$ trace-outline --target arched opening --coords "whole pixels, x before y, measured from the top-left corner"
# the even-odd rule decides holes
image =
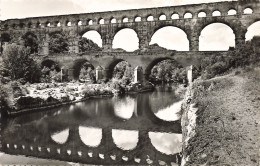
[[[244,9],[243,13],[246,14],[252,14],[253,12],[254,11],[250,8],[245,8],[247,9]]]
[[[102,18],[100,18],[98,22],[100,24],[104,24],[104,19]]]
[[[187,12],[183,15],[185,16],[183,17],[188,19],[193,17],[192,13],[188,12]]]
[[[111,18],[110,21],[110,23],[116,23],[116,19],[115,18]]]
[[[94,83],[95,81],[95,69],[93,65],[88,61],[84,59],[79,59],[74,62],[73,68],[74,70],[73,74],[75,79],[80,81],[81,82],[90,83]]]
[[[153,21],[154,19],[155,18],[151,15],[150,14],[147,18],[147,21]]]
[[[2,33],[0,37],[1,47],[1,54],[3,52],[3,48],[5,43],[9,43],[11,40],[11,36],[7,33],[3,33],[3,35]]]
[[[132,29],[129,28],[125,28],[119,31],[118,31],[114,37],[113,42],[113,49],[122,49],[129,52],[139,49],[139,39],[136,32]]]
[[[60,22],[56,22],[56,26],[59,27],[61,26],[61,23]]]
[[[258,21],[254,23],[248,27],[247,32],[245,36],[246,37],[246,41],[252,40],[251,39],[255,36],[260,36],[260,21]]]
[[[51,60],[47,59],[48,60],[44,60],[41,64],[41,68],[42,68],[41,72],[42,72],[41,82],[47,83],[54,82],[61,82],[63,79],[64,75],[61,75],[61,69],[57,63]]]
[[[65,129],[65,130],[55,133],[51,135],[51,139],[55,142],[59,144],[65,144],[68,139],[69,135],[69,129]]]
[[[24,41],[24,45],[25,47],[29,47],[30,48],[30,52],[31,54],[39,52],[38,51],[38,43],[39,43],[36,35],[31,32],[28,32],[22,37]]]
[[[98,32],[94,30],[89,30],[91,31],[88,31],[82,35],[82,39],[79,44],[79,48],[81,52],[85,52],[90,50],[94,51],[92,50],[101,50],[102,46],[102,40],[101,36]]]
[[[93,25],[93,20],[89,19],[91,20],[88,20],[87,25]]]
[[[51,25],[51,23],[50,22],[46,22],[46,27],[50,27]]]
[[[41,27],[41,23],[39,22],[37,22],[36,25],[37,28],[40,28]]]
[[[201,34],[199,38],[199,50],[202,51],[225,51],[229,49],[229,47],[235,47],[235,34],[234,34],[232,29],[227,25],[222,23],[214,23],[207,25],[201,32]]]
[[[154,44],[158,44],[161,47],[172,50],[184,51],[188,51],[189,49],[189,41],[185,32],[181,29],[176,27],[170,26],[166,26],[156,31],[153,35],[151,39],[150,45]]]
[[[206,17],[206,13],[204,12],[199,12],[198,17],[202,18],[200,17]]]
[[[125,79],[126,83],[128,84],[132,82],[133,80],[134,70],[130,64],[128,62],[121,59],[118,59],[114,61],[110,64],[109,69],[111,72],[112,70],[112,78],[116,80],[120,80]]]
[[[47,59],[48,60],[44,60],[41,64],[41,68],[47,67],[48,68],[52,70],[56,70],[57,72],[61,71],[61,69],[58,64],[58,63],[55,62],[55,61]]]
[[[20,28],[24,28],[25,24],[24,23],[20,23],[19,26]]]
[[[71,22],[69,21],[67,21],[66,24],[67,26],[71,26]]]
[[[172,13],[171,19],[179,19],[179,14],[175,13],[173,15]]]
[[[221,16],[221,12],[217,10],[213,12],[212,15],[213,16]]]
[[[126,17],[125,16],[122,20],[123,24],[124,23],[128,22],[128,18]]]
[[[120,148],[120,149],[127,150],[132,150],[137,146],[138,140],[138,131],[126,130],[122,130],[112,129],[112,134],[113,140],[116,146]]]
[[[78,20],[77,23],[78,26],[81,26],[82,25],[82,21],[80,20]]]
[[[16,29],[17,25],[16,27],[16,24],[12,24],[12,28],[15,29]]]
[[[141,17],[140,16],[136,16],[134,20],[136,22],[140,22],[141,21]]]
[[[79,135],[81,139],[82,142],[86,145],[90,147],[98,147],[100,145],[102,138],[102,129],[98,128],[94,128],[90,127],[79,126]]]
[[[175,82],[176,83],[185,83],[187,82],[186,77],[186,71],[187,70],[183,69],[185,71],[181,71],[179,70],[183,67],[174,60],[169,58],[157,58],[150,63],[145,70],[145,74],[150,78],[147,79],[156,84],[156,83],[160,83],[164,82],[171,83]]]
[[[181,149],[182,143],[182,134],[179,134],[163,133],[149,132],[149,137],[150,139],[152,144],[155,148],[156,149],[164,154],[171,155],[181,152],[182,148]]]
[[[166,16],[167,15],[164,14],[160,15],[159,20],[166,20]]]
[[[68,52],[69,49],[68,36],[62,32],[52,32],[54,33],[50,33],[49,49],[51,53],[63,53]]]
[[[228,12],[228,15],[236,15],[237,13],[238,12],[234,9],[230,9]]]

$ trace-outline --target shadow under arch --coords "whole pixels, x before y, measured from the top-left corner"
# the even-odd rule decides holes
[[[24,46],[26,47],[30,47],[30,53],[38,53],[39,40],[36,34],[32,32],[26,32],[22,37],[22,38],[24,41]]]
[[[128,62],[126,60],[122,59],[114,59],[108,63],[105,67],[105,74],[104,72],[105,76],[105,79],[108,80],[112,79],[113,75],[113,71],[116,65],[121,62],[125,61]]]
[[[160,62],[164,61],[165,60],[170,60],[176,62],[173,58],[167,57],[160,57],[162,58],[157,58],[153,60],[153,61],[148,64],[144,71],[145,78],[148,80],[149,78],[150,73],[151,75],[152,68]]]
[[[73,64],[72,69],[74,69],[73,71],[73,75],[74,79],[78,80],[79,79],[80,71],[83,65],[87,63],[88,63],[87,66],[91,67],[92,71],[93,70],[96,68],[86,59],[78,59],[74,61]]]
[[[56,62],[52,60],[48,59],[46,59],[42,61],[41,64],[41,68],[46,67],[48,67],[50,69],[54,67],[54,69],[58,72],[62,71],[61,70],[61,69],[60,65]]]

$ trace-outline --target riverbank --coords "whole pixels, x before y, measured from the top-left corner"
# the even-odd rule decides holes
[[[183,135],[183,155],[182,166],[207,165],[246,165],[255,166],[259,165],[259,132],[260,114],[259,110],[260,104],[260,67],[256,68],[238,69],[232,73],[224,76],[220,76],[206,81],[200,80],[195,81],[192,89],[191,90],[191,102],[183,105],[184,111],[182,119]]]
[[[8,115],[12,115],[19,114],[27,112],[35,111],[39,111],[67,104],[70,104],[86,100],[91,98],[106,97],[110,97],[122,94],[129,93],[139,93],[148,91],[152,91],[154,89],[154,85],[148,82],[142,83],[134,83],[123,87],[120,85],[112,82],[105,84],[88,84],[76,82],[72,83],[47,83],[29,84],[21,85],[16,82],[12,82],[3,86],[4,90],[6,93],[6,102],[8,106],[8,112],[7,110]]]

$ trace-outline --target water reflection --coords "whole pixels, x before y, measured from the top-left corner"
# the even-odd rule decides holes
[[[114,129],[113,128],[112,133],[113,140],[117,147],[118,147],[124,150],[130,150],[134,149],[137,145],[138,141],[138,131],[122,130],[118,130]]]
[[[82,141],[85,145],[92,147],[96,147],[100,145],[102,138],[102,129],[98,128],[88,127],[79,126],[79,134]]]
[[[166,154],[171,155],[181,152],[181,147],[182,135],[180,134],[162,133],[149,132],[149,137],[151,140],[151,142],[156,149],[161,152]]]
[[[117,97],[113,98],[114,106],[114,112],[116,116],[120,118],[125,120],[129,120],[133,115],[135,108],[135,100],[132,98],[128,96],[127,97],[121,98]]]
[[[69,134],[69,129],[66,129],[57,133],[55,133],[52,135],[51,136],[52,140],[59,144],[63,144],[67,141]]]
[[[154,114],[159,118],[166,121],[175,121],[179,119],[180,119],[180,117],[179,112],[181,111],[182,99],[181,101],[174,103],[171,105],[163,109],[161,109],[156,113]]]
[[[14,152],[9,148],[0,150],[11,154],[19,154],[38,157],[46,157],[55,150],[55,155],[52,154],[53,159],[71,161],[68,155],[73,157],[73,163],[75,158],[82,156],[79,162],[92,164],[105,165],[114,160],[118,164],[118,159],[128,162],[134,161],[134,164],[139,163],[145,165],[148,163],[141,163],[146,161],[148,156],[153,160],[162,159],[161,163],[176,160],[173,156],[165,157],[180,152],[181,136],[181,128],[178,114],[177,113],[180,109],[181,103],[181,99],[174,95],[174,90],[170,87],[159,87],[155,90],[157,91],[119,97],[96,99],[90,99],[86,101],[41,112],[23,115],[2,121],[1,140],[5,145],[10,144],[10,147],[16,147],[21,150],[21,146],[24,145],[26,154],[22,151]],[[33,152],[40,147],[43,156],[36,156],[39,154]],[[110,160],[104,164],[99,160],[106,160],[108,157]],[[56,156],[58,148],[61,156]],[[94,159],[89,161],[87,157],[90,157]],[[32,151],[27,147],[34,147]],[[95,160],[95,156],[99,156],[98,160]],[[153,161],[155,165],[160,161]],[[168,134],[170,133],[179,133],[177,134]],[[47,146],[50,150],[46,150]]]

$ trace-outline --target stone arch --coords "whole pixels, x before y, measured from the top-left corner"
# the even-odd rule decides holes
[[[98,24],[102,24],[101,25],[105,23],[105,20],[103,18],[99,18],[98,20]]]
[[[29,22],[27,25],[28,28],[32,28],[32,22]]]
[[[117,22],[116,18],[112,17],[110,19],[110,23],[113,23],[111,24],[116,23],[117,23]]]
[[[180,17],[178,13],[174,13],[171,15],[171,19],[179,19]]]
[[[260,24],[260,18],[258,19],[257,19],[253,21],[252,20],[252,24],[251,22],[247,28],[247,31],[245,35],[246,39],[246,41],[250,40],[255,36],[260,36],[260,30],[259,32]]]
[[[193,16],[192,12],[188,11],[186,11],[183,16],[183,18],[185,18],[189,19],[193,18]]]
[[[73,26],[72,25],[71,21],[67,20],[66,22],[66,26],[71,27],[69,26]]]
[[[117,29],[116,30],[113,37],[111,38],[113,39],[112,43],[112,47],[115,48],[123,48],[121,47],[117,47],[119,46],[114,47],[114,46],[119,44],[115,43],[117,39],[117,35],[121,35],[118,33],[125,31],[123,30],[127,30],[130,32],[126,34],[128,35],[132,35],[130,36],[133,37],[131,41],[133,45],[132,44],[133,48],[134,49],[126,49],[126,51],[133,51],[139,48],[139,43],[140,39],[136,30],[131,28],[129,28],[125,26],[121,27]],[[120,43],[120,45],[121,45],[125,43]],[[133,36],[135,33],[136,37]],[[126,35],[124,32],[123,35]]]
[[[56,62],[50,59],[46,59],[42,61],[41,64],[41,68],[46,67],[50,68],[48,69],[54,68],[57,72],[61,71],[61,67],[60,67],[59,63]]]
[[[162,58],[157,58],[151,61],[146,67],[144,71],[145,78],[148,80],[149,79],[149,75],[150,75],[152,70],[154,66],[160,62],[164,61],[165,60],[171,60],[176,61],[172,58],[168,57],[160,57]]]
[[[221,22],[213,22],[209,23],[204,26],[203,27],[201,31],[198,32],[200,32],[199,39],[199,50],[201,51],[225,51],[222,49],[226,46],[222,45],[223,42],[225,45],[225,41],[222,41],[220,40],[226,37],[226,35],[222,36],[220,35],[216,36],[220,39],[212,42],[217,42],[219,44],[219,48],[214,45],[212,45],[210,49],[210,43],[204,40],[207,39],[208,38],[204,38],[205,36],[202,36],[202,31],[206,29],[211,27],[212,26],[220,26],[217,28],[227,28],[231,30],[233,35],[234,36],[228,36],[229,38],[232,37],[234,37],[234,41],[233,38],[232,39],[233,41],[230,40],[229,42],[230,42],[229,44],[233,43],[232,44],[231,46],[233,47],[233,44],[235,47],[236,41],[236,29],[228,23],[220,21]],[[204,48],[203,45],[203,38],[205,43],[207,43],[208,46]],[[211,32],[215,33],[216,32],[211,30],[207,32]],[[228,50],[229,48],[224,48]],[[213,35],[215,36],[215,34],[210,34]],[[227,32],[228,34],[228,31],[224,31]],[[213,49],[214,46],[214,50]],[[229,46],[230,47],[230,45]]]
[[[74,61],[73,64],[72,68],[73,70],[73,78],[77,80],[79,79],[80,71],[83,65],[83,64],[88,63],[89,67],[91,67],[94,71],[95,67],[86,59],[78,59]]]
[[[142,18],[141,17],[137,15],[137,16],[134,17],[134,22],[140,22]]]
[[[38,37],[33,33],[32,32],[29,32],[25,33],[22,37],[22,38],[24,41],[24,46],[26,47],[30,47],[30,51],[31,49],[30,53],[38,53],[39,41]]]
[[[100,31],[94,28],[87,28],[83,29],[78,33],[80,37],[84,37],[82,36],[88,33],[94,33],[92,34],[96,33],[96,35],[92,37],[88,38],[87,36],[87,38],[91,40],[95,43],[100,47],[104,46],[103,45],[103,40],[102,42],[103,37]],[[97,38],[99,35],[100,39]]]
[[[122,59],[114,59],[111,61],[105,66],[104,70],[105,74],[104,72],[105,76],[105,79],[109,80],[112,79],[113,75],[113,71],[116,65],[121,62],[125,61],[127,62],[126,60]]]
[[[152,14],[150,14],[146,17],[146,21],[154,21],[154,18]]]
[[[190,43],[190,40],[188,34],[189,34],[185,27],[183,27],[179,25],[165,24],[163,25],[162,25],[155,27],[152,31],[150,35],[151,35],[149,39],[149,44],[152,40],[152,38],[155,34],[157,32],[161,29],[166,28],[170,27],[169,28],[173,27],[171,28],[176,28],[182,31],[186,36],[189,43]]]
[[[248,6],[249,7],[245,7],[243,11],[243,14],[252,14],[254,12],[252,7]]]
[[[93,25],[93,20],[92,19],[88,19],[87,21],[87,25]]]
[[[129,22],[129,21],[128,17],[124,16],[121,21],[123,22],[121,23],[125,23]]]
[[[212,16],[221,16],[222,14],[220,10],[215,10],[212,12]]]
[[[205,11],[201,11],[198,13],[198,17],[206,17],[207,15]]]
[[[167,20],[167,16],[163,13],[161,14],[160,14],[158,19],[161,20]]]
[[[77,20],[77,24],[76,22],[77,26],[82,26],[82,22],[83,23],[81,20]]]
[[[226,13],[229,15],[237,15],[237,10],[234,8],[230,8],[228,12]]]

